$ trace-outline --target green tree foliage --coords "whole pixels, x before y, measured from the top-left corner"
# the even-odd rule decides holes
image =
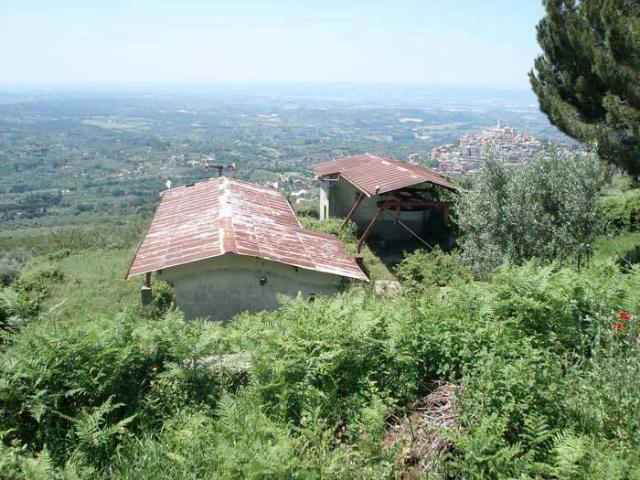
[[[539,100],[541,109],[546,113],[552,123],[569,136],[585,142],[596,142],[598,154],[610,163],[620,166],[633,176],[640,176],[640,3],[634,0],[545,0],[546,15],[538,25],[538,41],[544,53],[535,60],[535,70],[530,73],[531,84]]]
[[[483,166],[472,189],[462,194],[458,207],[459,223],[465,234],[461,242],[464,258],[479,274],[484,275],[502,263],[522,264],[526,260],[534,257],[546,262],[559,258],[573,257],[579,263],[590,255],[594,238],[598,232],[600,211],[598,193],[602,182],[603,167],[595,155],[582,155],[560,156],[553,151],[521,167],[510,167],[498,160],[489,158]]]
[[[640,190],[634,190],[622,196],[604,197],[602,204],[602,208],[606,230],[611,233],[640,230]]]

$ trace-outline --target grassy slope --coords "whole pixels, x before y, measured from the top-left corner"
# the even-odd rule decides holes
[[[26,276],[53,263],[61,269],[65,279],[53,287],[48,298],[44,304],[44,311],[49,320],[80,320],[96,314],[114,314],[137,304],[139,297],[139,289],[142,283],[138,277],[125,282],[124,277],[135,249],[119,249],[117,250],[103,250],[82,252],[54,262],[50,261],[44,257],[36,257],[27,264],[24,271]],[[375,255],[367,249],[364,253],[366,265],[371,268],[370,274],[371,280],[388,279],[396,278]]]
[[[605,258],[609,257],[616,258],[630,251],[635,247],[640,245],[640,232],[625,232],[614,236],[600,236],[596,241],[594,258]]]
[[[127,281],[123,278],[136,248],[131,248],[90,250],[79,252],[58,260],[50,260],[43,256],[35,257],[28,262],[24,270],[25,276],[47,267],[54,266],[60,269],[64,276],[64,280],[54,285],[49,298],[45,301],[43,310],[48,319],[54,321],[82,321],[97,314],[110,316],[136,306],[139,300],[139,289],[143,280],[137,278]],[[631,232],[612,237],[601,237],[597,240],[594,259],[616,258],[640,243],[640,232]],[[388,268],[367,248],[364,253],[367,266],[371,269],[370,274],[372,279],[391,279],[395,278]]]
[[[34,257],[28,262],[23,271],[26,276],[48,267],[55,266],[64,274],[64,280],[54,285],[47,300],[45,301],[43,311],[49,320],[81,321],[86,318],[97,314],[104,315],[111,315],[136,306],[139,299],[139,289],[143,281],[139,278],[128,280],[123,279],[136,248],[127,249],[99,250],[83,251],[58,260],[50,260],[44,256]],[[373,266],[371,275],[372,279],[395,278],[377,258],[367,249],[364,254],[366,263]]]
[[[58,260],[52,261],[42,257],[33,258],[25,268],[25,276],[53,263],[64,274],[64,280],[53,285],[49,297],[43,305],[43,311],[49,320],[81,321],[86,318],[100,314],[109,315],[136,306],[139,298],[138,292],[141,282],[138,278],[127,281],[124,278],[135,248],[83,251]]]

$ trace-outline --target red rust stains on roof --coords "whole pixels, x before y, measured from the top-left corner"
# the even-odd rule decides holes
[[[313,169],[317,176],[322,177],[328,175],[340,174],[344,179],[351,183],[366,195],[371,196],[388,192],[426,182],[430,182],[453,191],[458,191],[454,185],[441,176],[430,170],[421,166],[367,153],[316,164]]]
[[[368,279],[335,237],[307,231],[302,228],[285,197],[279,192],[223,176],[186,187],[173,188],[164,192],[155,213],[148,231],[139,248],[128,272],[127,277],[194,262],[230,253],[257,257],[306,269],[363,280]]]

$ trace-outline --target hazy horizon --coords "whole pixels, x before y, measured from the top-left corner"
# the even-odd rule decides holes
[[[494,0],[489,2],[428,0],[403,0],[390,4],[381,0],[340,2],[336,0],[317,2],[250,0],[236,3],[196,0],[182,2],[129,0],[106,2],[71,0],[7,0],[0,9],[0,61],[9,68],[0,70],[0,86],[99,86],[206,87],[298,84],[317,85],[369,85],[373,84],[443,86],[524,90],[528,88],[527,74],[538,51],[534,28],[544,13],[540,0],[525,0],[516,5],[506,0]]]

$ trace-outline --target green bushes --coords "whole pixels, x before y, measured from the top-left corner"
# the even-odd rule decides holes
[[[50,255],[52,260],[64,257],[67,253],[89,249],[107,249],[130,248],[138,242],[148,224],[147,220],[140,217],[132,216],[117,221],[93,223],[81,226],[70,226],[40,230],[36,229],[21,231],[17,234],[6,233],[0,236],[0,251],[11,252],[11,255],[24,253]]]
[[[304,228],[309,230],[336,236],[345,246],[348,251],[355,254],[355,247],[357,243],[356,230],[356,225],[350,222],[342,228],[343,220],[336,218],[332,218],[324,220],[320,220],[312,216],[302,216],[298,218],[303,227]]]
[[[599,160],[593,155],[560,156],[554,152],[549,152],[520,167],[509,167],[499,160],[487,159],[475,181],[474,188],[462,194],[457,209],[460,226],[464,232],[461,244],[465,261],[479,274],[485,276],[494,268],[505,262],[518,265],[533,257],[547,263],[555,259],[573,259],[579,264],[591,256],[593,243],[600,226],[599,190],[604,180],[604,170]]]
[[[5,252],[0,255],[0,288],[11,285],[15,281],[18,279],[23,265],[30,255],[23,249],[17,249],[12,252]]]
[[[517,267],[499,267],[486,281],[475,281],[454,254],[418,252],[399,268],[406,283],[416,282],[399,297],[377,297],[366,289],[354,289],[332,298],[287,300],[279,311],[240,315],[228,327],[198,321],[186,324],[174,310],[167,308],[169,289],[158,295],[158,312],[141,319],[138,309],[113,317],[97,315],[81,323],[34,322],[8,336],[10,342],[0,358],[0,422],[3,445],[0,454],[0,476],[19,478],[57,476],[88,478],[265,478],[397,478],[405,466],[394,456],[402,447],[382,448],[389,419],[411,412],[436,381],[448,381],[460,386],[455,402],[461,413],[459,426],[447,434],[452,444],[444,469],[454,478],[504,478],[527,477],[624,478],[637,474],[640,446],[640,371],[639,321],[619,311],[640,311],[640,269],[633,267],[623,274],[611,260],[578,271],[555,264],[544,266],[532,261]]]
[[[35,318],[40,311],[44,299],[48,296],[52,282],[58,282],[63,281],[63,275],[60,270],[53,266],[46,266],[27,276],[15,280],[11,286],[0,289],[0,329],[11,329],[24,326],[26,322]]]
[[[411,309],[397,305],[395,313],[389,306],[376,302],[368,293],[362,292],[339,296],[336,300],[318,299],[312,305],[300,299],[287,305],[277,314],[265,314],[263,321],[256,325],[251,317],[237,320],[231,328],[239,335],[251,335],[253,357],[253,374],[257,383],[256,388],[271,413],[281,420],[302,423],[311,416],[323,419],[327,427],[352,424],[362,410],[370,405],[372,397],[379,397],[388,405],[407,402],[418,392],[420,376],[419,363],[411,351],[415,334],[410,325]]]
[[[456,253],[445,253],[438,248],[428,252],[420,249],[407,255],[396,268],[396,274],[406,289],[410,290],[415,293],[424,293],[427,289],[455,284],[463,284],[472,281],[474,277],[473,273],[464,264],[460,256]]]
[[[7,433],[6,440],[19,442],[31,451],[39,451],[46,447],[56,464],[60,465],[73,457],[94,466],[101,466],[113,455],[120,439],[143,426],[152,427],[171,411],[191,405],[213,408],[222,388],[219,384],[236,385],[219,372],[202,365],[174,374],[188,361],[219,352],[219,326],[200,323],[186,323],[173,311],[164,318],[150,323],[137,321],[127,315],[106,323],[98,319],[79,325],[60,325],[32,324],[11,338],[14,344],[1,356],[0,387],[0,424]]]
[[[608,197],[604,197],[602,204],[602,212],[606,231],[613,233],[625,231],[633,231],[640,230],[640,190],[633,190],[623,195]]]

